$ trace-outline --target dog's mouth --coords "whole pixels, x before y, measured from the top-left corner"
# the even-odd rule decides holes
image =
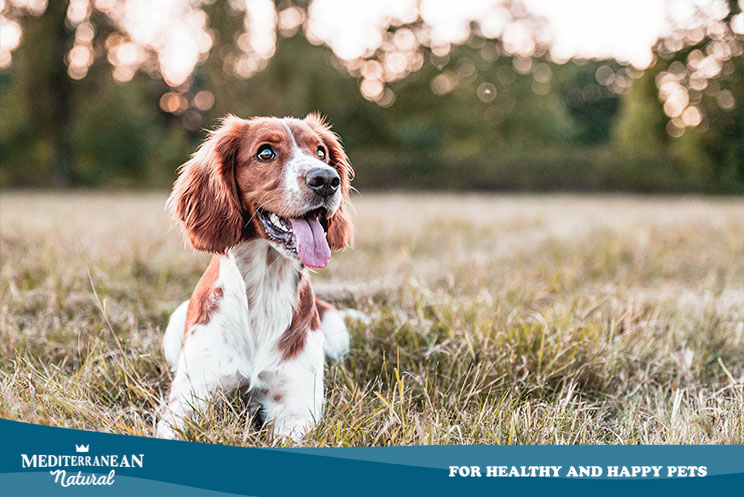
[[[303,216],[295,218],[287,218],[266,210],[259,208],[257,212],[257,217],[261,222],[269,239],[282,246],[291,254],[296,254],[305,266],[313,268],[324,268],[330,259],[330,249],[326,237],[328,225],[326,208],[321,207],[307,212]]]

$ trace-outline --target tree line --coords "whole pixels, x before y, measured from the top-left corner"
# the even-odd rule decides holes
[[[311,44],[300,31],[277,40],[276,51],[264,68],[245,80],[223,69],[241,23],[230,12],[228,2],[216,2],[206,7],[216,40],[208,58],[197,66],[187,85],[172,88],[163,79],[141,70],[125,83],[115,80],[107,57],[97,57],[81,80],[70,77],[66,59],[76,36],[68,21],[66,2],[51,2],[40,16],[22,16],[23,41],[13,55],[13,64],[0,72],[0,181],[2,187],[165,187],[173,181],[176,167],[185,161],[205,134],[226,112],[245,117],[257,115],[300,116],[316,110],[326,115],[342,138],[356,170],[355,184],[359,189],[532,190],[676,192],[743,192],[744,184],[744,59],[738,34],[727,46],[735,47],[721,60],[719,69],[701,83],[689,67],[712,53],[710,36],[671,50],[657,45],[655,62],[643,72],[610,60],[553,62],[544,53],[527,57],[507,53],[500,39],[488,39],[474,31],[467,42],[442,55],[422,46],[422,66],[401,79],[387,83],[380,99],[367,99],[359,87],[363,77],[344,66],[327,46]],[[105,40],[118,29],[108,18],[95,12],[90,16],[96,27],[93,49],[104,50]],[[688,105],[678,116],[672,104],[682,90]],[[735,1],[729,16],[739,13]]]

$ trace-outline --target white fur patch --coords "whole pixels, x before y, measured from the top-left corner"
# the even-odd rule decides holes
[[[284,123],[291,138],[292,142],[292,149],[289,160],[286,164],[284,173],[285,179],[284,181],[286,190],[299,197],[301,189],[298,178],[305,175],[312,169],[321,168],[335,170],[330,166],[316,157],[307,153],[298,146],[294,136],[288,124]],[[331,199],[331,204],[328,208],[328,212],[330,216],[334,215],[340,206],[341,202],[341,193],[334,195]],[[304,205],[300,210],[310,210],[317,206],[311,205]]]
[[[185,328],[187,310],[190,300],[186,300],[171,314],[169,322],[163,337],[163,341],[162,345],[164,354],[171,371],[175,371],[178,358],[180,354]]]
[[[321,323],[324,337],[324,352],[330,359],[338,360],[349,352],[350,348],[350,337],[341,314],[337,311],[333,311],[329,310],[324,313]]]

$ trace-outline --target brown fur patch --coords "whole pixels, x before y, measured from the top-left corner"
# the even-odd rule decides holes
[[[239,142],[244,131],[246,122],[232,115],[224,119],[220,128],[213,132],[194,154],[191,159],[180,167],[180,174],[175,183],[168,203],[178,219],[183,223],[189,240],[195,249],[216,253],[223,253],[240,241],[243,229],[243,215],[234,174]]]
[[[223,296],[223,289],[215,286],[218,276],[220,263],[219,256],[214,255],[208,266],[196,286],[191,296],[187,310],[185,328],[184,332],[187,333],[195,324],[208,324],[212,314],[218,309],[220,300]]]
[[[298,355],[304,347],[309,330],[320,330],[320,319],[318,313],[312,288],[309,279],[303,276],[300,280],[298,286],[298,299],[294,309],[292,321],[291,325],[283,334],[279,341],[278,347],[281,352],[284,360],[290,359]]]

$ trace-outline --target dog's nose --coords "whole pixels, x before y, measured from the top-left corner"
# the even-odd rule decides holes
[[[322,197],[328,197],[334,194],[338,189],[340,185],[340,178],[335,170],[328,168],[316,168],[310,170],[307,174],[305,179],[308,187]]]

